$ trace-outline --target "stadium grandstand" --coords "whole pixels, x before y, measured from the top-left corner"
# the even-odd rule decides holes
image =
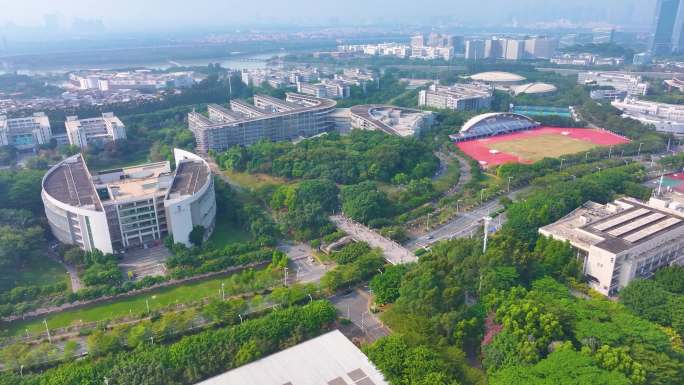
[[[472,118],[465,123],[459,133],[448,136],[455,142],[459,142],[505,134],[531,129],[541,126],[539,123],[526,116],[519,114],[507,112],[497,112],[495,113],[488,113],[479,115]]]

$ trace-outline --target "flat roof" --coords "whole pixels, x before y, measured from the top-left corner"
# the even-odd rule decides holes
[[[199,191],[206,182],[209,175],[209,171],[201,161],[182,161],[177,168],[175,177],[169,193],[172,194],[191,195]]]
[[[162,190],[166,190],[169,186],[160,184],[160,177],[165,174],[171,175],[170,166],[168,162],[159,162],[149,164],[125,168],[117,171],[106,172],[100,173],[92,178],[95,184],[102,184],[106,185],[110,192],[110,200],[117,201],[146,196]],[[99,176],[105,176],[109,173],[122,173],[122,178],[112,181],[98,181]]]
[[[352,114],[367,120],[375,125],[381,130],[387,133],[400,136],[408,136],[412,134],[413,128],[419,119],[432,113],[431,112],[414,109],[399,107],[389,105],[373,104],[368,105],[357,105],[350,108]],[[401,114],[394,123],[388,118],[387,114],[397,111]]]
[[[542,228],[542,230],[565,238],[579,246],[586,248],[594,246],[616,254],[648,241],[684,225],[684,218],[673,213],[650,206],[632,198],[622,198],[606,205],[587,204],[558,221]]]
[[[78,207],[84,207],[93,206],[94,209],[101,209],[95,190],[91,182],[89,172],[80,153],[67,159],[59,164],[46,174],[43,180],[43,187],[46,193],[61,202]]]
[[[273,112],[260,109],[255,106],[240,100],[231,100],[231,103],[235,103],[239,107],[252,112],[257,116],[250,117],[245,114],[242,118],[230,122],[210,119],[199,113],[195,112],[188,113],[196,119],[203,129],[214,129],[257,120],[268,119],[296,114],[306,112],[326,109],[335,107],[337,102],[331,99],[321,98],[295,93],[289,92],[285,94],[287,98],[282,105],[293,105],[292,109],[285,111],[279,111]],[[268,98],[263,98],[263,95],[257,95],[263,100]]]
[[[335,330],[238,368],[199,383],[196,385],[388,385],[383,376],[360,350],[339,331]]]

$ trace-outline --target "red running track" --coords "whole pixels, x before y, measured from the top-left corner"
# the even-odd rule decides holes
[[[497,136],[457,143],[457,147],[466,154],[486,166],[498,165],[511,162],[532,163],[530,160],[523,159],[511,154],[500,152],[494,154],[490,152],[491,148],[489,146],[494,143],[505,142],[547,134],[557,134],[572,138],[592,143],[599,146],[608,146],[629,143],[629,139],[611,132],[599,129],[546,127],[540,127],[534,129],[511,134]]]

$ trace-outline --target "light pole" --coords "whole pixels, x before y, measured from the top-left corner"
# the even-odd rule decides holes
[[[225,290],[224,288],[225,284],[223,281],[221,284],[221,291],[222,297],[222,301],[225,301]]]
[[[610,159],[612,156],[612,152],[613,146],[610,146],[609,150],[609,154],[608,158]]]
[[[150,310],[149,301],[150,300],[146,299],[146,303],[147,313],[150,314]]]
[[[284,286],[287,286],[288,272],[288,268],[286,267],[284,267]]]
[[[492,219],[491,217],[487,216],[483,218],[484,220],[484,232],[483,249],[483,253],[485,253],[487,248],[488,234],[488,232],[489,224]]]
[[[510,188],[512,177],[513,176],[509,176],[508,179],[507,192],[510,192]]]
[[[598,171],[599,175],[601,171],[601,167],[599,166],[597,166]]]
[[[638,157],[640,157],[640,154],[643,143],[642,142],[640,143],[639,144],[637,156]]]
[[[47,321],[48,320],[44,319],[44,323],[46,330],[47,336],[50,344],[51,342],[52,344],[51,335],[48,326]]]
[[[459,198],[456,202],[456,212],[459,213],[459,202],[463,201],[460,199]]]
[[[426,231],[429,231],[429,222],[431,214],[432,213],[428,213],[427,216],[426,227]]]
[[[483,202],[483,196],[485,189],[482,189],[481,192],[481,205]]]

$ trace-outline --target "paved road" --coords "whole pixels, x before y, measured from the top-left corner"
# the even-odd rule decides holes
[[[288,254],[290,260],[288,266],[288,283],[306,283],[319,282],[322,277],[328,269],[327,266],[317,263],[313,256],[313,250],[309,245],[301,243],[295,244],[285,243],[278,246],[278,249]]]
[[[482,223],[483,217],[487,216],[503,207],[498,198],[487,202],[468,212],[459,213],[456,218],[418,238],[411,241],[406,244],[406,249],[415,250],[421,247],[430,245],[439,241],[447,239],[468,237],[477,232]],[[506,196],[513,199],[522,193],[530,189],[530,187],[526,187],[518,190],[513,191]],[[491,225],[499,225],[505,223],[505,215],[500,218],[496,218]]]
[[[66,270],[71,282],[71,289],[74,294],[83,287],[75,267],[62,261],[55,251],[56,244],[52,244],[48,249],[48,257],[53,260],[61,264]]]
[[[340,229],[355,238],[356,240],[368,243],[371,247],[382,249],[386,260],[394,265],[415,262],[418,260],[414,254],[406,248],[395,242],[382,236],[376,232],[361,224],[355,222],[341,215],[330,216],[330,220]]]
[[[370,294],[367,288],[363,289],[358,289],[349,293],[337,295],[329,299],[337,309],[340,316],[348,319],[363,331],[372,342],[391,333],[370,310],[371,298]]]

